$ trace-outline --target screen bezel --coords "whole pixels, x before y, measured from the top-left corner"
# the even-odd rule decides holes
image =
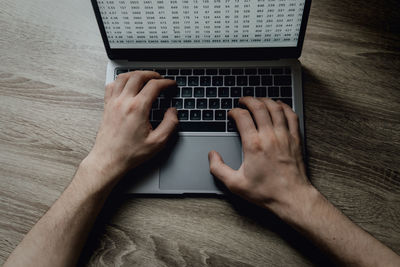
[[[267,60],[285,58],[299,58],[301,54],[310,8],[311,0],[305,0],[305,4],[299,36],[297,46],[295,47],[253,48],[184,48],[176,49],[172,48],[158,49],[113,49],[110,47],[98,5],[96,0],[91,0],[96,18],[109,59],[114,60],[156,61],[176,61],[199,60],[205,61],[228,60]]]

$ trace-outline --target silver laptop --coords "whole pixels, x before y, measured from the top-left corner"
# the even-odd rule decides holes
[[[112,0],[91,0],[109,59],[107,68],[106,83],[112,82],[118,74],[135,70],[155,70],[165,77],[177,81],[178,86],[160,95],[154,104],[149,118],[154,128],[161,122],[165,108],[172,106],[177,107],[179,121],[178,132],[170,141],[165,149],[154,159],[128,174],[123,184],[124,189],[131,193],[156,194],[180,194],[201,193],[222,194],[224,189],[209,172],[208,152],[213,149],[220,153],[227,164],[236,169],[240,167],[242,160],[242,152],[240,138],[234,123],[227,116],[227,111],[238,106],[238,99],[243,96],[268,97],[288,103],[299,116],[301,133],[304,139],[303,106],[300,58],[310,6],[310,0],[150,0],[144,1]]]

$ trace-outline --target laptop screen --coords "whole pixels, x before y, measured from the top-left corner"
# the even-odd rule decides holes
[[[173,49],[190,48],[234,48],[297,47],[304,9],[305,0],[97,0],[98,5],[108,41],[111,49],[161,49],[169,48]]]

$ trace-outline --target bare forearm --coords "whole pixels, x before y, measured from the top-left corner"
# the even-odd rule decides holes
[[[75,264],[79,256],[89,232],[110,190],[106,188],[103,190],[96,189],[86,184],[87,176],[94,175],[98,175],[82,162],[73,180],[61,196],[31,230],[10,256],[5,265],[6,266],[70,266]]]
[[[288,212],[284,213],[280,212],[281,217],[296,229],[314,242],[318,246],[342,265],[353,266],[400,266],[400,257],[369,234],[352,222],[320,194],[317,190],[310,186],[295,199],[294,203],[302,203],[299,205],[292,205]]]

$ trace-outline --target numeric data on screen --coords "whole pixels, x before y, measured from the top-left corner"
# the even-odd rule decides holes
[[[111,48],[189,48],[254,47],[292,47],[297,45],[303,14],[305,0],[98,0],[98,5],[108,40]]]

